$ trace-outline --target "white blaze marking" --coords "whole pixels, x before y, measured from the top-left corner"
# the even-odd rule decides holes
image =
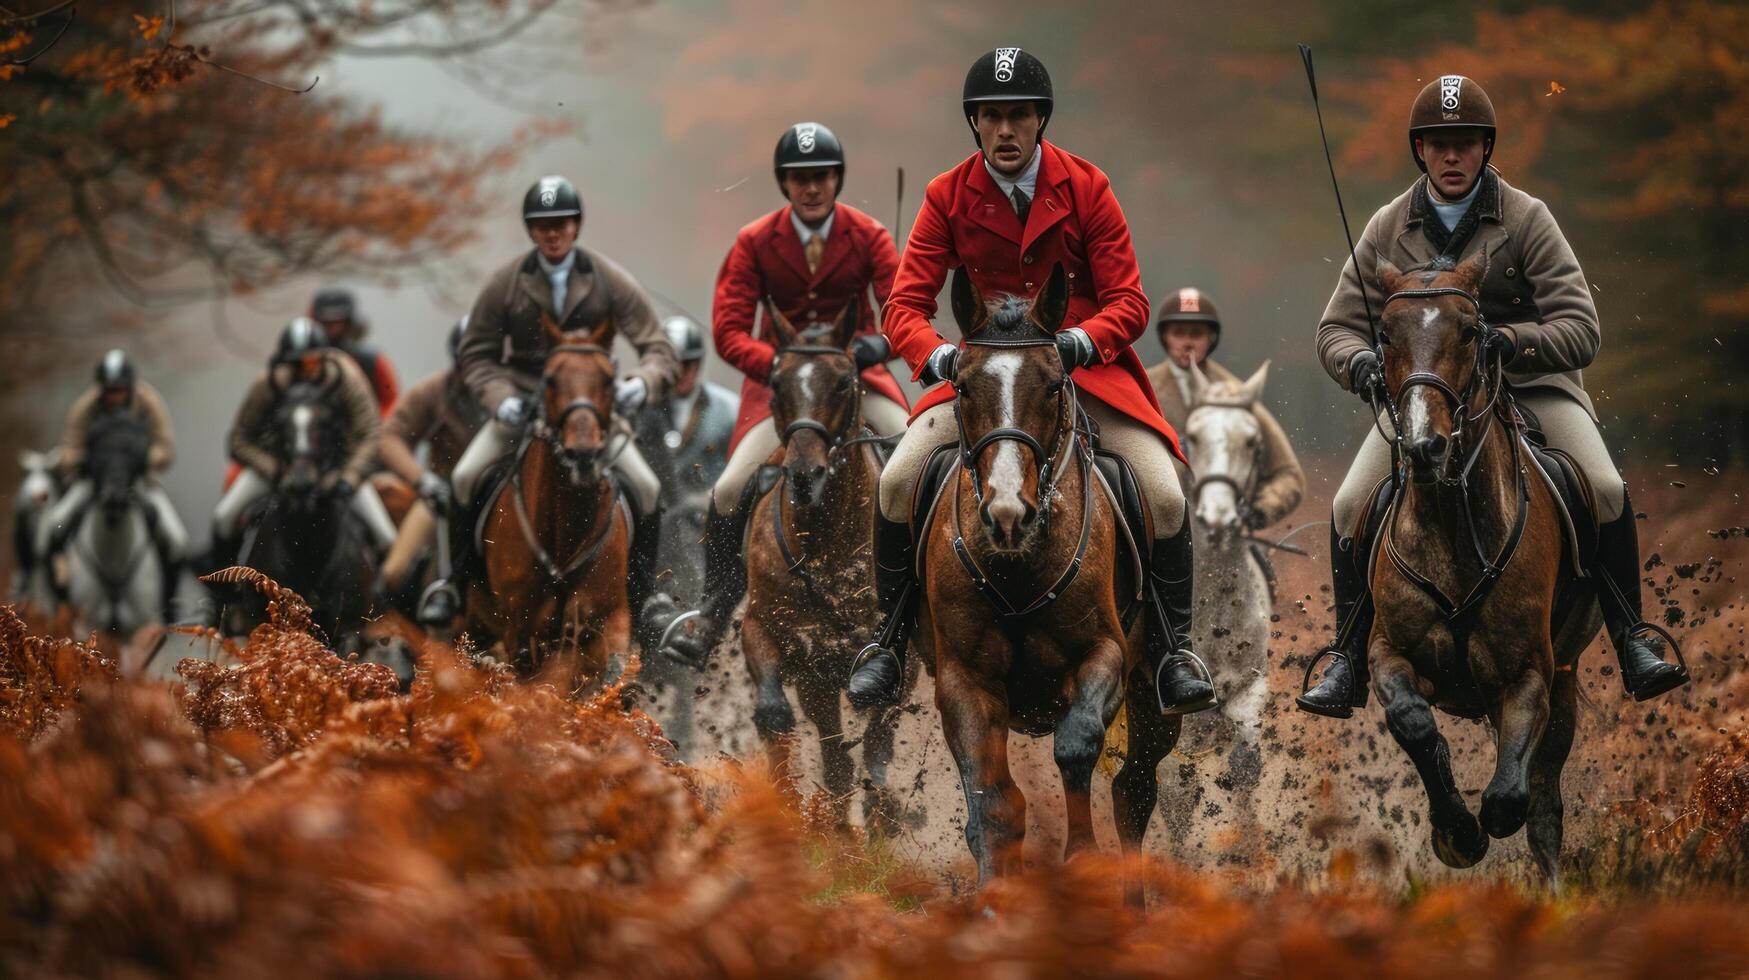
[[[1017,353],[995,353],[985,360],[985,368],[1000,381],[1000,410],[998,426],[1003,427],[1017,427],[1015,405],[1019,373],[1024,363],[1024,357]],[[1022,446],[1011,439],[998,443],[990,475],[991,488],[1018,493],[1023,484],[1021,474]]]
[[[305,404],[294,408],[291,414],[291,419],[294,429],[294,437],[293,448],[294,452],[300,454],[307,454],[313,451],[310,431],[313,419],[313,409]]]

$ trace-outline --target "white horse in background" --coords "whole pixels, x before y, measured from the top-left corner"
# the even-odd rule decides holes
[[[1254,792],[1262,776],[1262,722],[1267,699],[1268,648],[1272,600],[1268,579],[1252,547],[1247,504],[1260,476],[1263,432],[1253,408],[1261,398],[1269,366],[1266,361],[1246,382],[1211,381],[1193,364],[1187,420],[1181,436],[1194,478],[1186,494],[1195,543],[1193,641],[1209,668],[1221,710],[1185,717],[1180,751],[1197,760],[1225,751],[1224,764],[1206,772],[1199,760],[1197,777],[1169,796],[1163,807],[1171,826],[1192,827],[1202,814],[1224,809],[1221,799],[1240,812],[1230,815],[1243,820],[1255,820]],[[1191,850],[1206,847],[1207,834],[1189,834]]]
[[[61,490],[55,474],[59,464],[59,450],[44,452],[25,450],[17,458],[23,475],[13,501],[14,561],[8,601],[26,604],[42,612],[52,611],[55,603],[50,581],[50,570],[38,548],[37,538],[45,516],[58,500]]]

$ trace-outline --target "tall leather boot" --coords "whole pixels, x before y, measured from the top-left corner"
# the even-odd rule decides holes
[[[713,505],[707,513],[704,540],[705,562],[705,584],[700,608],[695,615],[690,630],[676,630],[663,649],[668,655],[696,667],[701,665],[719,642],[746,590],[747,580],[746,568],[742,552],[745,508],[738,507],[727,515],[719,514]]]
[[[873,543],[874,549],[876,595],[883,623],[878,639],[861,650],[853,663],[846,693],[852,706],[860,710],[898,702],[901,693],[904,675],[904,660],[913,623],[915,605],[914,546],[909,522],[891,522],[877,511]]]
[[[657,587],[657,569],[660,544],[661,510],[658,506],[652,513],[639,516],[635,521],[628,563],[627,594],[633,618],[636,640],[641,650],[653,650],[668,625],[678,611],[671,597]]]
[[[1327,664],[1321,682],[1295,699],[1300,710],[1332,718],[1350,718],[1355,708],[1364,707],[1369,697],[1367,646],[1373,620],[1373,606],[1365,578],[1364,564],[1356,554],[1356,541],[1343,538],[1332,523],[1330,547],[1332,587],[1338,632],[1336,640],[1319,655]]]
[[[1645,701],[1688,683],[1686,667],[1663,660],[1665,634],[1644,620],[1642,611],[1641,564],[1633,506],[1624,491],[1623,513],[1616,520],[1600,526],[1597,547],[1590,572],[1597,585],[1598,597],[1608,636],[1616,649],[1624,686],[1636,701]]]
[[[1163,715],[1184,715],[1217,707],[1218,700],[1205,670],[1196,657],[1192,645],[1192,624],[1194,564],[1190,517],[1187,513],[1180,530],[1171,537],[1155,540],[1150,553],[1150,589],[1153,594],[1156,620],[1149,632],[1147,650],[1159,708]]]
[[[451,568],[449,577],[436,577],[422,592],[416,612],[416,622],[428,629],[447,627],[464,611],[464,598],[475,562],[472,526],[463,514],[462,519],[450,518],[437,532],[449,534],[450,560]]]

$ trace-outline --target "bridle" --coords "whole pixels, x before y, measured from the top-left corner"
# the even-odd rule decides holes
[[[1458,489],[1470,542],[1481,569],[1479,581],[1460,599],[1449,598],[1431,579],[1412,568],[1396,544],[1394,529],[1398,510],[1394,503],[1383,531],[1385,553],[1397,572],[1428,596],[1453,627],[1466,620],[1484,601],[1516,553],[1528,521],[1529,492],[1518,439],[1511,439],[1511,468],[1516,484],[1517,506],[1513,524],[1499,553],[1491,559],[1484,548],[1470,496],[1469,477],[1493,428],[1486,419],[1498,413],[1506,387],[1502,357],[1488,358],[1490,326],[1483,319],[1476,294],[1458,287],[1431,287],[1396,291],[1385,298],[1384,306],[1399,300],[1455,295],[1467,300],[1475,311],[1474,335],[1464,339],[1476,346],[1471,376],[1461,393],[1433,372],[1416,372],[1407,376],[1394,394],[1381,385],[1392,425],[1393,471],[1398,473],[1402,465],[1402,427],[1396,405],[1414,386],[1432,387],[1448,401],[1454,420],[1452,438],[1454,447],[1463,447],[1469,426],[1482,422],[1482,432],[1464,454],[1466,458],[1455,476],[1441,476],[1440,484]],[[1482,389],[1489,396],[1481,409],[1469,415],[1468,405]],[[1380,334],[1380,346],[1389,342]]]
[[[1082,417],[1074,383],[1065,371],[1058,381],[1047,387],[1058,399],[1058,428],[1049,450],[1030,432],[1011,426],[996,427],[974,441],[970,440],[962,412],[963,387],[956,379],[954,411],[958,431],[959,457],[956,465],[970,476],[975,503],[982,508],[984,492],[974,463],[990,447],[1004,441],[1016,441],[1032,451],[1036,460],[1041,532],[1049,535],[1053,497],[1071,462],[1078,462],[1082,479],[1082,517],[1077,548],[1062,573],[1038,595],[1023,605],[1014,602],[992,583],[965,543],[959,504],[960,483],[955,473],[948,476],[954,487],[952,548],[973,583],[1005,618],[1021,617],[1040,611],[1064,594],[1078,575],[1088,551],[1093,520],[1092,448],[1089,427],[1077,424]],[[1056,350],[1053,338],[1031,340],[966,340],[967,347],[1016,349],[1046,347]]]
[[[1242,484],[1226,473],[1194,473],[1193,504],[1199,503],[1201,493],[1205,487],[1213,485],[1227,485],[1233,492],[1241,520],[1250,509],[1250,501],[1259,481],[1264,448],[1261,438],[1251,449],[1251,465],[1246,480]],[[1240,411],[1250,414],[1253,409],[1253,403],[1233,400],[1211,400],[1198,402],[1192,409],[1191,414],[1204,408],[1211,408]]]

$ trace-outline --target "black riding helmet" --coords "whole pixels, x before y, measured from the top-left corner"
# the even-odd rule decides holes
[[[131,390],[135,386],[136,375],[135,368],[123,349],[116,348],[108,351],[97,364],[94,374],[96,383],[102,387],[124,387]]]
[[[1049,74],[1042,62],[1031,54],[1017,47],[1005,47],[992,50],[977,60],[968,72],[963,86],[962,109],[978,145],[982,148],[975,120],[978,102],[1032,101],[1039,104],[1041,119],[1039,134],[1041,141],[1054,106],[1054,90]]]
[[[325,288],[318,291],[312,299],[310,314],[317,321],[353,321],[356,313],[356,302],[352,292],[343,288]]]
[[[299,316],[294,318],[283,328],[271,363],[275,365],[294,362],[307,353],[329,346],[326,334],[316,322],[307,316]]]
[[[1156,317],[1155,324],[1163,339],[1168,324],[1175,322],[1196,322],[1208,324],[1213,334],[1209,350],[1210,355],[1220,343],[1222,329],[1220,317],[1212,299],[1195,287],[1185,287],[1178,290],[1163,303]]]
[[[535,219],[562,217],[576,217],[581,224],[583,216],[583,208],[580,196],[572,183],[563,176],[551,175],[541,178],[525,192],[522,209],[522,214],[525,224]]]
[[[812,122],[802,122],[788,128],[777,143],[774,153],[774,175],[782,192],[783,188],[783,170],[834,167],[838,177],[838,191],[842,193],[845,171],[845,156],[841,142],[827,126]]]

